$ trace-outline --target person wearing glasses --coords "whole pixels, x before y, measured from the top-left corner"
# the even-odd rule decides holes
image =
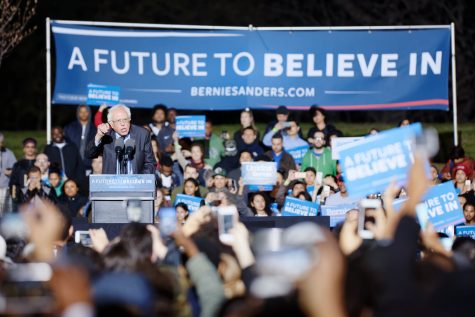
[[[98,126],[94,140],[90,141],[87,148],[87,154],[92,159],[102,155],[103,157],[102,174],[111,174],[124,173],[124,171],[117,171],[117,164],[115,148],[115,143],[118,138],[122,138],[125,144],[129,140],[135,141],[135,147],[132,152],[129,161],[126,172],[128,174],[154,174],[156,164],[151,145],[150,134],[146,129],[131,123],[131,113],[129,108],[125,105],[119,104],[110,108],[107,117],[107,123],[103,123]]]
[[[318,172],[322,172],[324,176],[331,175],[336,176],[336,160],[333,161],[331,151],[326,145],[326,134],[322,131],[316,131],[313,136],[313,147],[309,149],[303,157],[301,165],[300,170],[304,172],[307,167],[313,167]]]

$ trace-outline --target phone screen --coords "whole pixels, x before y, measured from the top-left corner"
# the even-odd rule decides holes
[[[160,222],[159,223],[160,232],[164,235],[167,236],[174,232],[176,229],[176,225],[177,221],[175,208],[161,208],[159,211]]]
[[[84,246],[92,246],[92,241],[90,235],[91,234],[84,232],[86,233],[80,233],[80,238],[79,236],[80,243]]]
[[[234,215],[228,214],[230,215],[223,215],[223,233],[229,233],[229,230],[233,228],[234,224]]]

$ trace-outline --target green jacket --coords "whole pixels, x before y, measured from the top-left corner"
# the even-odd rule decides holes
[[[332,175],[336,176],[336,160],[333,160],[332,157],[331,150],[326,147],[321,155],[318,159],[314,152],[314,148],[312,146],[303,157],[300,170],[303,171],[308,167],[312,167],[316,169],[317,172],[322,172],[324,177],[327,175]]]
[[[219,162],[224,155],[225,149],[223,140],[218,136],[213,133],[210,138],[209,143],[209,158],[205,159],[205,163],[212,167],[214,167],[215,164]]]

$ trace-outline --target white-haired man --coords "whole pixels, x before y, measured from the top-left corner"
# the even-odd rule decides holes
[[[135,148],[128,159],[130,163],[126,166],[126,170],[121,173],[134,174],[154,174],[156,163],[152,150],[149,132],[144,128],[131,124],[131,113],[129,108],[124,105],[117,105],[109,109],[107,120],[109,122],[100,124],[97,128],[96,138],[88,143],[87,154],[91,159],[101,155],[103,156],[103,166],[102,170],[103,174],[117,174],[117,155],[115,151],[115,147],[116,139],[122,138],[125,143],[130,139],[135,141]],[[123,160],[120,156],[119,160]]]

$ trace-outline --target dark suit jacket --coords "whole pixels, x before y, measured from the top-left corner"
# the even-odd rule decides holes
[[[156,163],[152,150],[149,132],[143,128],[135,125],[131,125],[129,133],[131,138],[135,140],[135,150],[132,155],[132,168],[134,174],[154,174]],[[102,154],[103,156],[103,168],[102,170],[103,174],[116,174],[116,154],[114,150],[115,136],[115,132],[111,130],[101,139],[101,143],[97,146],[95,144],[95,140],[90,141],[87,147],[86,153],[89,158],[94,158]]]

